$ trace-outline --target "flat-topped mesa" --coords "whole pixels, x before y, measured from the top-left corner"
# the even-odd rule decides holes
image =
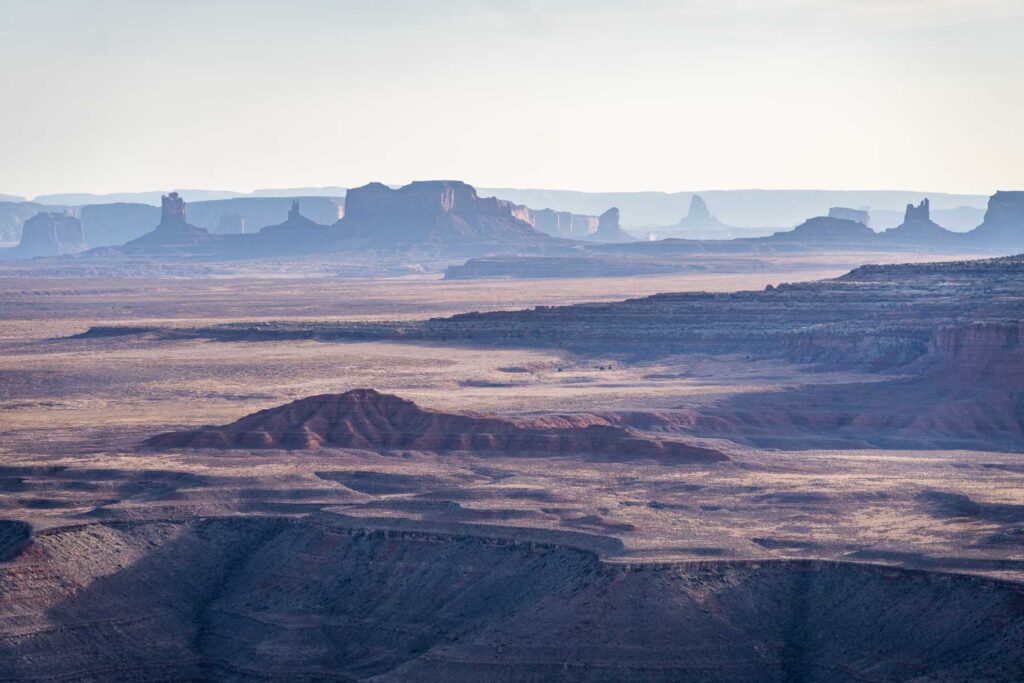
[[[870,212],[866,209],[857,209],[845,207],[831,207],[828,212],[827,217],[854,221],[870,227]]]
[[[532,244],[546,243],[550,238],[532,227],[529,221],[529,209],[504,200],[479,197],[473,187],[461,181],[417,181],[395,190],[378,182],[349,190],[346,196],[345,216],[333,226],[338,239],[382,246],[403,245],[407,246],[442,245],[453,247],[462,245],[487,243],[515,248]]]
[[[23,226],[21,241],[12,254],[17,257],[57,256],[77,253],[88,249],[81,221],[76,217],[68,213],[50,212],[41,212],[27,219]]]
[[[770,239],[784,241],[791,241],[805,243],[834,243],[839,244],[858,243],[869,243],[878,236],[875,232],[862,223],[846,219],[829,217],[814,217],[797,226],[791,231],[774,233]]]
[[[403,449],[439,452],[464,451],[509,455],[560,456],[584,456],[606,460],[626,460],[649,459],[671,463],[712,463],[727,460],[727,456],[715,450],[688,445],[680,441],[648,437],[626,428],[563,418],[521,420],[426,410],[407,400],[370,389],[356,389],[345,393],[313,396],[249,415],[231,424],[156,435],[143,444],[151,448],[278,449],[349,448],[381,451]]]
[[[1024,249],[1024,191],[997,191],[989,200],[983,223],[969,234],[971,239],[982,245],[1005,249]]]

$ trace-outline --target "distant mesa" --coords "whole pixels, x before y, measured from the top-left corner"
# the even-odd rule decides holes
[[[69,213],[41,212],[27,219],[24,224],[20,243],[8,255],[15,258],[27,258],[41,256],[61,256],[75,254],[88,249],[81,221]]]
[[[335,237],[343,243],[356,247],[387,248],[417,246],[460,250],[483,246],[500,246],[511,249],[538,247],[551,243],[551,237],[535,229],[529,222],[529,210],[505,200],[479,197],[473,187],[462,181],[418,181],[395,190],[378,182],[347,191],[344,217],[331,227]]]
[[[1024,191],[998,191],[989,200],[983,223],[969,234],[977,242],[986,246],[1024,250]]]
[[[217,227],[216,232],[220,234],[243,234],[246,232],[245,227],[245,220],[240,214],[227,214],[219,217],[217,223]]]
[[[667,463],[713,463],[728,460],[727,456],[713,449],[692,446],[680,441],[647,437],[630,429],[568,418],[536,418],[528,420],[440,412],[423,409],[411,401],[370,389],[356,389],[345,393],[313,396],[252,414],[230,424],[156,435],[143,444],[154,449],[198,448],[221,449],[291,449],[348,448],[380,451],[406,449],[439,452],[466,451],[503,455],[582,456],[604,460],[655,460]]]
[[[213,238],[207,230],[187,223],[185,203],[177,192],[172,192],[162,197],[160,222],[155,229],[144,235],[127,243],[126,247],[167,247],[188,246],[209,241]]]
[[[860,223],[868,227],[871,227],[869,210],[865,209],[857,209],[845,207],[831,207],[828,212],[827,217],[848,220]]]
[[[620,242],[635,241],[634,237],[621,229],[619,209],[613,207],[599,216],[584,215],[549,209],[537,210],[527,209],[530,222],[538,230],[551,236],[584,241],[607,242]]]
[[[863,223],[847,219],[819,216],[808,220],[789,231],[776,233],[767,239],[774,241],[792,241],[807,244],[834,243],[850,244],[871,243],[878,235]]]
[[[136,203],[108,203],[104,204],[87,205],[81,208],[80,215],[90,243],[94,247],[122,245],[143,235],[159,222],[161,212],[159,208],[148,204]]]
[[[544,209],[540,210],[530,210],[529,215],[530,221],[537,230],[554,237],[583,240],[589,239],[590,235],[597,231],[599,220],[598,216],[576,214],[566,211],[558,211],[551,209]]]

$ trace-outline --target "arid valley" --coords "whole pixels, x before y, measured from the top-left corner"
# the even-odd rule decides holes
[[[1024,683],[1024,173],[1024,4],[1019,0],[449,0],[175,0],[0,0],[0,683]]]
[[[421,321],[460,313],[623,300],[662,291],[763,290],[768,284],[838,276],[846,266],[829,263],[791,273],[662,276],[589,280],[489,280],[484,287],[430,277],[386,279],[4,279],[1,366],[3,547],[0,667],[10,676],[169,678],[535,679],[555,676],[585,680],[904,680],[920,673],[946,680],[1013,679],[1024,665],[1018,645],[1024,634],[1024,467],[1021,462],[1019,392],[1009,441],[986,446],[985,427],[959,428],[961,447],[935,447],[935,425],[902,427],[900,448],[880,448],[870,442],[882,424],[844,431],[816,416],[842,405],[833,396],[781,410],[780,398],[802,390],[872,386],[906,374],[739,352],[635,354],[430,340],[203,339],[185,333],[220,326],[342,325],[358,321]],[[157,434],[221,424],[312,395],[338,395],[365,388],[382,392],[341,416],[364,442],[355,447],[277,442],[258,448],[147,447]],[[405,419],[379,398],[390,393],[451,418],[425,433],[480,432],[473,415],[495,416],[573,433],[599,426],[652,442],[676,442],[719,457],[645,457],[636,447],[559,449],[373,441]],[[537,624],[562,643],[556,650],[532,635]],[[905,619],[923,609],[935,612],[925,625]],[[926,414],[925,404],[889,410]]]

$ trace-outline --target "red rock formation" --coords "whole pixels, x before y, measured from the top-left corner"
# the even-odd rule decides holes
[[[650,438],[628,429],[561,417],[526,421],[424,410],[411,401],[369,389],[357,389],[345,393],[314,396],[249,415],[231,424],[157,435],[146,441],[144,445],[160,449],[180,448],[252,449],[267,448],[304,449],[327,447],[385,450],[404,449],[435,451],[469,451],[491,453],[558,456],[579,455],[615,460],[651,459],[675,463],[710,463],[727,460],[725,455],[715,450],[691,446],[678,441]]]
[[[929,347],[929,357],[938,361],[940,376],[975,383],[994,383],[1020,387],[1024,385],[1024,320],[992,322],[977,322],[964,326],[943,328],[932,335]]]

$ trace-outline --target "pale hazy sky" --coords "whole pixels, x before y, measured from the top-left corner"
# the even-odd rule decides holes
[[[478,185],[605,190],[686,190],[720,188],[912,189],[985,193],[1024,186],[1024,0],[871,0],[583,1],[362,0],[358,2],[233,0],[128,1],[0,0],[0,192],[30,195],[61,191],[112,192],[183,187],[244,190],[307,185],[359,185],[374,179],[395,183],[421,178],[461,178]]]

